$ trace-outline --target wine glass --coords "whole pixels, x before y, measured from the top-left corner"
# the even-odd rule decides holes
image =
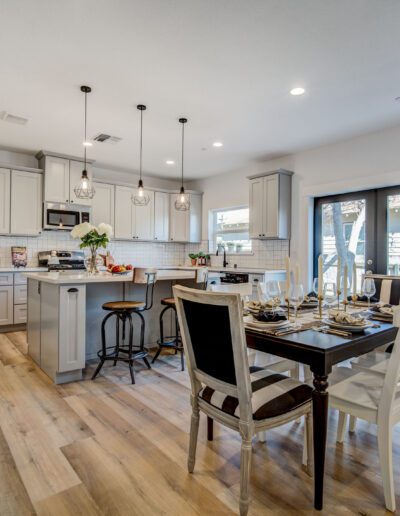
[[[269,300],[270,300],[273,312],[275,312],[275,310],[276,306],[280,303],[281,291],[280,286],[278,281],[274,280],[271,280],[266,282],[266,293]]]
[[[335,302],[337,294],[336,286],[336,282],[329,281],[324,284],[324,288],[323,293],[324,291],[324,297],[328,304],[332,304]]]
[[[368,310],[370,307],[370,299],[376,292],[376,288],[375,283],[373,278],[364,278],[364,280],[362,286],[362,292],[368,299]]]
[[[294,308],[295,310],[295,323],[297,323],[297,317],[298,307],[303,303],[304,299],[304,289],[302,284],[293,284],[290,289],[289,297],[290,303]]]
[[[313,292],[316,294],[318,294],[319,279],[317,276],[315,279],[314,277],[313,284]]]

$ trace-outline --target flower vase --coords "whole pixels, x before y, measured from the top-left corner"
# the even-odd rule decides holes
[[[99,266],[103,261],[101,257],[97,255],[97,249],[95,250],[91,250],[91,251],[90,255],[86,257],[85,261],[87,272],[90,274],[95,274],[99,273],[99,269],[98,268]]]

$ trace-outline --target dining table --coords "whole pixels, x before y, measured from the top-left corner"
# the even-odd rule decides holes
[[[292,360],[310,366],[313,377],[313,391],[312,395],[313,413],[314,478],[314,509],[323,510],[324,478],[328,418],[328,405],[329,395],[328,391],[329,379],[333,366],[342,362],[369,352],[379,347],[394,342],[398,328],[387,322],[380,322],[359,333],[351,333],[346,336],[324,333],[311,328],[304,329],[284,335],[276,335],[245,326],[247,344],[249,348]]]

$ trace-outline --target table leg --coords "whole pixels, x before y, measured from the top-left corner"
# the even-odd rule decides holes
[[[314,373],[313,383],[314,387],[313,396],[313,434],[314,456],[314,506],[316,510],[322,510],[323,506],[324,468],[325,464],[326,445],[328,410],[328,394],[327,390],[328,384],[328,376]]]
[[[213,424],[214,422],[212,418],[208,416],[207,417],[207,440],[209,441],[213,441]]]

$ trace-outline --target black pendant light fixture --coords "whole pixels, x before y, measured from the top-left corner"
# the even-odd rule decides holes
[[[146,105],[139,104],[136,109],[140,110],[140,117],[141,115],[140,122],[140,165],[139,169],[140,173],[139,178],[138,187],[136,192],[131,198],[132,203],[136,206],[145,206],[149,203],[150,197],[144,190],[143,182],[142,177],[142,153],[143,131],[143,113],[146,109]]]
[[[83,141],[84,149],[84,167],[82,173],[81,179],[78,185],[74,189],[75,196],[80,199],[92,199],[95,194],[95,190],[91,180],[89,179],[87,171],[87,163],[86,150],[88,146],[91,146],[91,143],[87,141],[87,94],[93,90],[88,86],[81,86],[81,90],[84,94],[85,98],[84,107],[84,143]]]
[[[184,127],[188,120],[185,118],[180,118],[178,122],[182,124],[182,143],[181,166],[181,185],[180,192],[175,202],[175,209],[179,211],[188,211],[190,208],[190,204],[189,195],[185,191],[183,183],[184,181]]]

